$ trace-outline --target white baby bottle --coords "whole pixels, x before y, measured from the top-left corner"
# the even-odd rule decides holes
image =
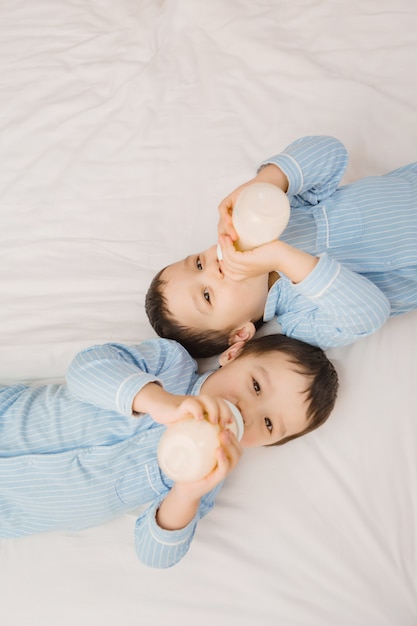
[[[157,453],[158,463],[163,472],[174,481],[179,482],[196,481],[207,475],[216,466],[216,451],[220,444],[218,437],[221,428],[216,424],[212,424],[207,420],[197,420],[191,417],[180,421],[167,428],[160,440]],[[232,410],[234,421],[226,426],[234,433],[238,440],[242,439],[244,427],[243,419],[237,407],[226,401]]]
[[[284,191],[272,184],[259,181],[248,186],[240,193],[234,205],[232,217],[234,227],[238,235],[238,240],[234,243],[237,250],[244,251],[249,250],[278,238],[286,227],[290,216],[290,204],[287,196]],[[222,259],[220,246],[218,246],[218,258]]]

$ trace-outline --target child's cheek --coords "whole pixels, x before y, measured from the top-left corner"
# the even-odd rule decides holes
[[[240,442],[243,448],[251,448],[258,447],[259,444],[256,441],[253,435],[250,431],[245,430],[242,438]]]

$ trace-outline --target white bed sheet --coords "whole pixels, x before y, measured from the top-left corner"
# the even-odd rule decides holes
[[[143,309],[148,281],[163,265],[214,242],[218,200],[252,175],[258,162],[305,134],[332,134],[346,143],[351,159],[345,182],[369,174],[380,174],[417,159],[417,6],[414,0],[298,0],[283,2],[276,0],[117,0],[0,0],[0,256],[0,382],[61,380],[72,355],[87,345],[116,340],[132,343],[153,335]],[[0,608],[2,625],[181,626],[220,624],[224,626],[415,626],[417,622],[417,441],[416,398],[417,312],[389,321],[378,333],[349,347],[330,351],[341,377],[340,396],[332,418],[321,429],[282,448],[248,451],[223,490],[213,512],[201,522],[190,552],[174,570],[148,570],[137,561],[133,546],[134,513],[80,533],[56,533],[0,542]]]

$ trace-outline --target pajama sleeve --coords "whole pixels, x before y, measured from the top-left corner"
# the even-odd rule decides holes
[[[133,400],[136,394],[149,382],[156,382],[172,393],[184,393],[182,380],[191,379],[191,373],[196,370],[196,364],[183,347],[173,341],[162,339],[152,339],[135,346],[128,346],[118,343],[95,346],[85,349],[76,356],[68,368],[66,380],[69,389],[76,398],[99,407],[116,411],[124,415],[131,416]]]
[[[348,163],[348,156],[346,148],[339,140],[326,136],[308,136],[296,140],[292,143],[281,153],[265,160],[261,165],[272,163],[276,165],[284,172],[288,179],[289,185],[287,192],[292,208],[309,204],[314,206],[332,195],[339,185]]]
[[[277,299],[274,312],[284,334],[324,348],[347,345],[374,332],[386,322],[390,312],[389,301],[378,287],[361,275],[351,271],[325,253],[320,256],[319,262],[307,278],[297,284],[293,284],[287,277],[283,276],[275,285]],[[270,315],[263,319],[268,321]]]
[[[310,274],[300,283],[295,284],[283,274],[274,288],[275,292],[267,303],[264,320],[272,319],[272,300],[274,303],[274,313],[285,334],[325,348],[335,346],[346,345],[374,332],[383,325],[389,316],[391,308],[389,301],[382,291],[366,277],[353,271],[331,257],[331,250],[329,255],[325,252],[319,255],[319,262]],[[278,166],[287,176],[289,186],[287,191],[294,214],[322,207],[331,198],[338,188],[348,163],[347,150],[339,140],[326,136],[307,136],[292,142],[283,152],[264,161]],[[300,247],[287,238],[289,244]],[[297,235],[302,238],[302,232]]]
[[[222,487],[222,483],[203,497],[196,515],[186,527],[175,531],[162,529],[156,524],[156,512],[162,500],[155,502],[137,519],[135,529],[135,546],[137,555],[140,561],[148,566],[156,568],[165,568],[172,567],[185,556],[189,549],[200,519],[212,510],[216,496]]]

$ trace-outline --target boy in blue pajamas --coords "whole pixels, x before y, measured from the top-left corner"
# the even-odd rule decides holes
[[[322,350],[282,335],[274,335],[232,345],[219,359],[221,368],[199,376],[196,363],[181,345],[171,340],[153,339],[136,346],[109,344],[88,348],[77,355],[68,369],[66,384],[31,387],[21,384],[0,388],[0,537],[10,538],[54,530],[76,530],[99,524],[143,505],[148,505],[135,524],[135,545],[138,557],[146,565],[163,568],[172,566],[186,554],[200,518],[210,511],[223,481],[238,463],[244,448],[282,443],[315,429],[327,419],[334,405],[338,383],[335,369]],[[189,415],[220,424],[217,466],[203,480],[175,484],[157,466],[157,449],[160,438],[170,423]],[[226,399],[239,407],[244,421],[244,435],[240,442],[225,426],[232,418]]]
[[[205,357],[220,353],[227,346],[238,340],[247,340],[263,322],[276,318],[285,334],[324,348],[348,344],[377,330],[390,317],[417,308],[417,162],[381,176],[368,177],[344,186],[338,186],[347,166],[347,151],[339,141],[331,137],[311,136],[296,140],[281,153],[262,163],[255,177],[232,192],[220,203],[219,238],[223,260],[218,260],[215,246],[164,268],[156,275],[147,293],[146,308],[150,322],[158,335],[178,340],[194,357]],[[238,238],[232,224],[233,207],[239,192],[255,182],[271,182],[287,193],[292,208],[289,223],[278,240],[246,252],[237,252],[232,243]]]

